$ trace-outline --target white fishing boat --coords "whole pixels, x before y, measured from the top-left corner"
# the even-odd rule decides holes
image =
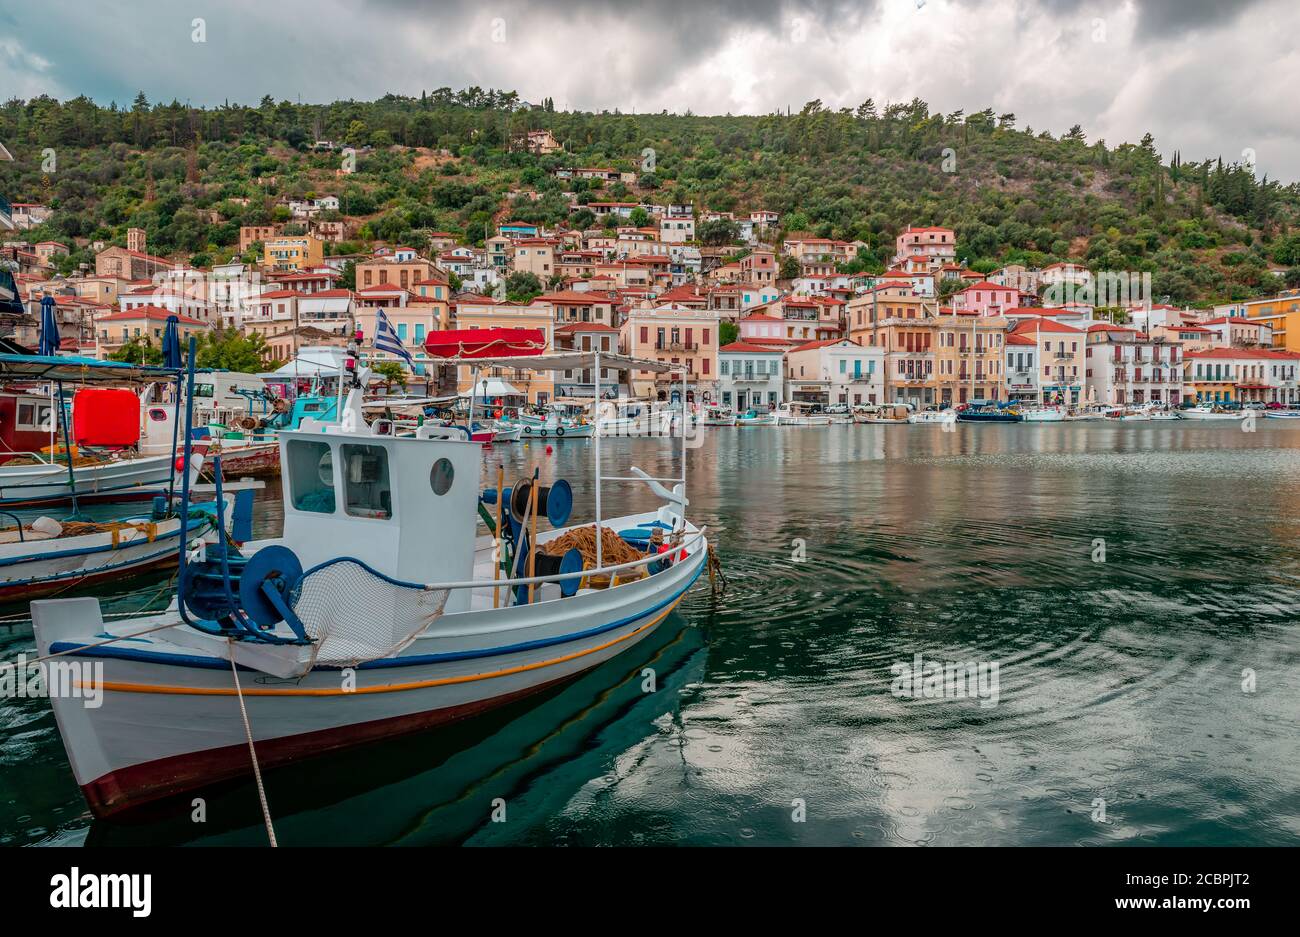
[[[729,407],[711,406],[706,406],[702,415],[699,419],[699,424],[703,426],[735,426],[737,422],[737,416]]]
[[[547,408],[545,417],[538,422],[530,421],[521,422],[521,439],[588,439],[594,435],[595,425],[591,423],[582,423],[569,420],[563,416],[563,408],[556,405]]]
[[[482,448],[469,440],[445,439],[376,435],[360,415],[360,382],[349,393],[339,424],[312,423],[281,433],[285,526],[280,538],[249,544],[240,553],[210,548],[201,562],[182,561],[177,602],[166,613],[106,624],[97,599],[44,600],[31,604],[39,654],[63,654],[62,663],[100,666],[102,706],[68,694],[53,695],[54,714],[77,781],[95,815],[104,815],[250,772],[250,755],[264,768],[472,716],[556,685],[632,647],[667,617],[707,565],[706,532],[686,519],[686,436],[681,435],[681,474],[657,479],[633,468],[629,476],[601,476],[600,437],[594,438],[594,525],[566,526],[573,495],[563,480],[543,488],[535,470],[515,485],[479,492]],[[672,366],[602,353],[574,353],[498,360],[511,367],[545,370],[608,366],[665,372]],[[601,512],[602,483],[646,484],[660,502],[656,509],[608,519]],[[538,532],[540,517],[554,529]]]
[[[736,422],[737,427],[758,426],[777,426],[777,416],[775,411],[763,411],[752,409],[737,415]]]
[[[1291,420],[1300,420],[1300,410],[1274,410],[1265,410],[1264,415],[1268,419]]]
[[[651,436],[667,437],[671,435],[674,418],[673,410],[666,407],[658,407],[651,400],[642,398],[621,398],[601,401],[597,405],[597,424],[599,433],[606,437]]]
[[[508,423],[500,420],[496,420],[493,425],[494,429],[494,434],[493,443],[499,443],[519,441],[521,438],[523,428],[521,424],[513,423]]]
[[[956,412],[950,408],[942,410],[927,410],[910,414],[907,418],[907,422],[911,424],[932,425],[954,424],[956,420]]]
[[[1066,415],[1063,408],[1050,406],[1037,406],[1025,408],[1020,410],[1024,422],[1037,423],[1051,423],[1062,422],[1066,420]]]
[[[73,395],[73,420],[67,419],[67,408],[61,405],[48,406],[47,427],[51,443],[44,451],[12,452],[0,467],[0,507],[29,507],[74,502],[82,503],[147,501],[175,490],[177,461],[169,446],[161,455],[140,455],[140,406],[135,391],[103,385],[147,381],[176,381],[176,370],[72,357],[53,357],[4,354],[0,356],[0,382],[44,383],[54,388],[53,399],[63,401],[65,386],[78,388]],[[206,442],[199,451],[206,452]]]
[[[825,426],[831,424],[831,417],[820,409],[820,405],[793,401],[781,404],[774,412],[777,424],[783,426]]]
[[[1157,406],[1148,407],[1147,413],[1150,420],[1158,422],[1173,422],[1179,419],[1177,413],[1173,410]]]
[[[1229,410],[1214,405],[1203,404],[1176,411],[1179,418],[1188,420],[1215,421],[1227,421],[1242,420],[1246,414],[1246,410]]]
[[[177,566],[179,538],[183,535],[190,541],[215,532],[215,504],[194,504],[190,508],[184,532],[180,517],[168,511],[162,502],[153,514],[108,521],[60,520],[50,517],[41,517],[0,530],[0,602],[28,600],[94,584],[117,583],[144,572]],[[239,508],[233,508],[228,517],[245,516],[251,520],[253,490],[240,491]],[[196,469],[203,457],[195,455]]]
[[[886,404],[866,408],[854,416],[854,420],[859,423],[878,424],[905,424],[910,422],[910,418],[913,414],[910,406],[902,403]]]

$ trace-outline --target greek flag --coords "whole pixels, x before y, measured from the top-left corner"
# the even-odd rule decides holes
[[[382,307],[376,307],[376,328],[374,342],[375,349],[397,355],[404,359],[409,369],[413,367],[413,360],[411,355],[403,346],[395,330]]]

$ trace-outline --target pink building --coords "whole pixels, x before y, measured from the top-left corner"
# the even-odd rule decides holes
[[[996,316],[1018,307],[1020,298],[1020,290],[1011,287],[985,281],[972,284],[954,295],[951,300],[954,311],[973,312],[986,316]]]

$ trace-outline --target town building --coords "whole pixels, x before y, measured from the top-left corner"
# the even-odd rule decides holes
[[[799,402],[855,406],[871,405],[883,402],[885,395],[884,366],[885,353],[880,347],[862,346],[846,338],[837,338],[810,342],[791,348],[785,355],[786,392],[789,400]]]
[[[274,270],[297,270],[320,265],[323,261],[323,242],[318,238],[304,234],[305,235],[281,236],[268,239],[263,242],[263,265]]]
[[[1297,368],[1300,363],[1300,353],[1276,349],[1217,347],[1203,350],[1186,352],[1183,379],[1187,394],[1199,402],[1252,402],[1294,405],[1300,402],[1297,390]]]
[[[1085,383],[1087,402],[1110,405],[1140,405],[1148,402],[1177,407],[1183,399],[1183,357],[1181,347],[1175,343],[1162,341],[1128,327],[1102,322],[1091,325],[1087,332]]]
[[[628,309],[620,326],[620,345],[629,356],[686,366],[689,400],[706,403],[717,400],[718,386],[718,313],[675,304],[655,305],[648,301]],[[635,396],[669,400],[680,399],[680,393],[674,385],[681,378],[672,374],[637,370],[628,375],[632,392]]]
[[[774,409],[784,401],[783,353],[781,349],[741,340],[719,347],[719,403],[731,407],[739,414],[752,408],[757,410]]]

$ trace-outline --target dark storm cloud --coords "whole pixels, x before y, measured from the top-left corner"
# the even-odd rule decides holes
[[[827,107],[853,107],[869,96],[881,103],[921,97],[942,113],[991,107],[1016,113],[1020,125],[1060,133],[1078,122],[1093,140],[1135,141],[1150,130],[1167,156],[1176,148],[1188,159],[1255,151],[1261,169],[1292,180],[1300,166],[1300,101],[1275,91],[1300,85],[1300,62],[1289,38],[1300,32],[1298,0],[925,0],[530,0],[367,0],[186,0],[133,0],[126,15],[114,5],[47,0],[40,4],[5,4],[0,13],[0,97],[47,94],[127,103],[142,89],[150,99],[212,105],[272,98],[318,102],[474,86],[516,90],[525,101],[552,97],[560,108],[758,114],[821,99]],[[204,19],[206,43],[191,42],[193,19]]]
[[[1139,40],[1150,39],[1160,41],[1182,38],[1187,34],[1205,28],[1215,29],[1231,25],[1250,9],[1262,6],[1261,0],[1141,0],[1137,3],[1138,19],[1136,35]]]

